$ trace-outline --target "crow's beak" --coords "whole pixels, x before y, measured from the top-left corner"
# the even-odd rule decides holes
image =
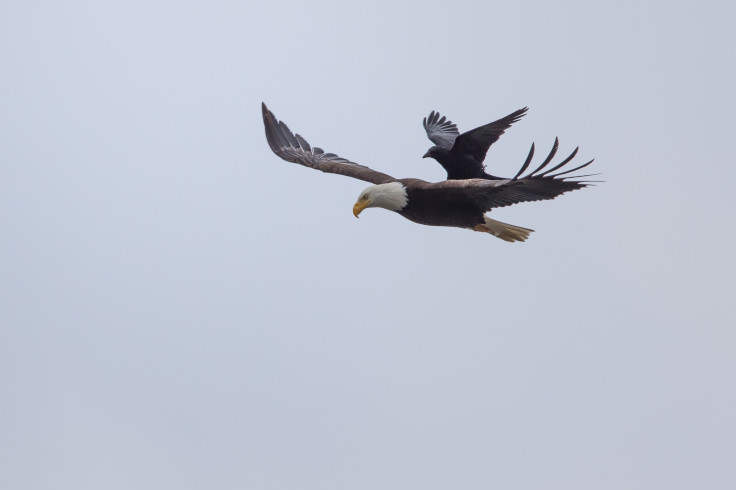
[[[430,153],[429,151],[425,153],[422,158],[426,158],[431,157]]]

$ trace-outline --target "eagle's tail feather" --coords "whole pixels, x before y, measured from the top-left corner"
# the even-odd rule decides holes
[[[485,225],[480,225],[481,229],[477,229],[477,231],[485,231],[499,238],[508,242],[525,241],[534,230],[513,225],[501,222],[484,216],[485,221]]]

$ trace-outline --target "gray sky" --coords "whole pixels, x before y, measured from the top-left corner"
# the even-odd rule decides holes
[[[734,124],[733,8],[726,2],[420,2],[361,5],[320,2],[27,2],[5,2],[0,9],[0,441],[0,487],[16,489],[532,489],[733,489],[736,429],[733,290]],[[350,210],[365,183],[281,162],[267,147],[260,114],[261,101],[313,144],[398,177],[444,178],[438,163],[420,158],[430,145],[420,123],[430,110],[440,110],[466,131],[528,105],[531,111],[492,147],[487,162],[493,174],[514,175],[533,140],[543,155],[559,135],[562,156],[580,144],[579,162],[592,158],[605,183],[555,200],[493,211],[494,218],[537,230],[526,244],[509,244],[483,234],[416,225],[384,210],[367,210],[357,221]]]

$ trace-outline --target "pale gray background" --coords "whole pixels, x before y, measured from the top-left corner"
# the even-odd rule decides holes
[[[733,293],[734,252],[734,12],[727,2],[310,2],[3,2],[0,14],[0,487],[7,489],[736,489],[736,414]],[[419,158],[429,146],[420,119],[438,109],[467,130],[529,104],[532,110],[491,149],[488,162],[493,173],[514,174],[535,140],[540,160],[559,135],[562,157],[581,144],[579,163],[593,157],[605,183],[552,201],[494,211],[493,217],[537,230],[526,244],[513,244],[462,230],[421,227],[383,210],[368,210],[356,221],[351,206],[366,183],[307,169],[278,160],[266,146],[260,113],[261,100],[311,143],[395,176],[442,180],[438,164]]]

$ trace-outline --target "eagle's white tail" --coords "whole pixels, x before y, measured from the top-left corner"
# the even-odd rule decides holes
[[[481,231],[489,233],[499,238],[508,242],[525,241],[534,230],[521,227],[494,220],[484,215],[485,225],[479,225],[475,228],[475,231]]]

